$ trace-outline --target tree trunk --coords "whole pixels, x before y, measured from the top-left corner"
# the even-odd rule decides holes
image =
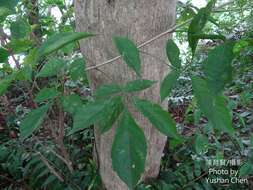
[[[84,31],[98,34],[95,38],[87,41],[81,42],[81,49],[83,54],[88,60],[88,66],[92,66],[103,62],[118,55],[112,41],[112,36],[124,36],[133,40],[137,43],[143,42],[163,32],[174,25],[176,8],[176,0],[97,0],[75,0],[76,27],[78,31]],[[159,39],[146,47],[141,49],[142,69],[142,77],[146,79],[158,81],[153,87],[138,94],[138,96],[152,101],[157,103],[161,103],[159,97],[159,89],[160,83],[168,71],[168,67],[160,61],[161,59],[166,60],[165,46],[168,36]],[[145,171],[141,180],[146,180],[149,178],[156,178],[159,172],[160,163],[166,141],[166,137],[160,133],[140,114],[132,110],[130,110],[138,124],[143,128],[147,140],[148,148],[148,153],[146,161]],[[111,169],[111,148],[115,130],[111,129],[110,131],[102,135],[95,131],[95,135],[97,151],[99,155],[98,159],[100,168],[100,173],[105,187],[109,190],[123,190],[127,189],[126,185],[121,181],[115,172]],[[101,84],[108,83],[124,83],[130,80],[136,79],[134,72],[129,69],[121,60],[116,62],[99,68],[99,70],[93,70],[88,73],[90,80],[92,91]],[[165,110],[167,105],[163,103]]]

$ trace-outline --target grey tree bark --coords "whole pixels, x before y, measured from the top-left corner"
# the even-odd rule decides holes
[[[103,62],[118,55],[112,41],[112,36],[124,36],[133,40],[137,43],[143,42],[163,32],[174,25],[176,10],[176,0],[75,0],[76,27],[77,31],[84,31],[99,34],[95,38],[81,42],[81,50],[83,54],[88,60],[88,66],[92,66]],[[161,104],[159,97],[159,88],[161,80],[169,72],[168,67],[160,62],[157,58],[166,60],[165,46],[167,39],[171,36],[163,37],[144,48],[141,49],[142,55],[142,77],[146,79],[158,81],[152,88],[138,94],[138,96]],[[146,180],[149,178],[156,178],[159,172],[160,163],[166,141],[166,137],[153,128],[151,124],[140,114],[133,109],[131,109],[132,114],[137,122],[144,130],[148,146],[148,153],[146,161],[145,171],[141,180]],[[95,131],[95,137],[101,176],[106,189],[111,190],[123,190],[127,189],[126,185],[121,181],[115,172],[111,169],[111,148],[114,136],[114,128],[108,132],[102,135]],[[106,65],[99,68],[100,70],[93,70],[88,73],[90,80],[92,90],[96,89],[101,84],[114,82],[119,83],[124,83],[130,80],[136,79],[134,72],[129,69],[123,61],[118,61],[113,64]],[[166,103],[163,103],[164,108],[166,108]],[[147,54],[155,55],[155,57]]]

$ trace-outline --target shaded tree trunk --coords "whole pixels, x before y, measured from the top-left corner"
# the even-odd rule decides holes
[[[173,25],[175,20],[175,16],[176,0],[98,0],[75,0],[76,27],[78,31],[85,31],[100,34],[94,38],[87,41],[81,42],[81,49],[84,56],[88,58],[91,62],[88,61],[88,66],[99,64],[118,55],[112,42],[112,36],[125,36],[133,40],[137,43],[143,42],[163,32]],[[142,55],[142,77],[146,79],[158,81],[153,87],[138,94],[139,97],[145,98],[157,103],[161,103],[159,97],[159,88],[161,80],[168,72],[168,67],[158,59],[166,60],[165,46],[168,36],[159,39],[146,47],[141,49]],[[137,122],[144,130],[148,146],[148,153],[146,161],[145,171],[141,180],[146,180],[149,178],[156,178],[159,172],[160,163],[166,141],[166,137],[157,131],[142,115],[131,109],[132,114]],[[114,136],[114,128],[108,132],[102,135],[95,131],[96,144],[101,177],[105,186],[108,190],[123,190],[127,189],[126,185],[121,181],[115,172],[111,169],[111,148]],[[93,91],[100,85],[106,83],[124,83],[130,80],[136,79],[135,74],[121,60],[114,63],[100,67],[101,71],[93,70],[88,73]],[[165,109],[167,105],[163,103]],[[147,54],[155,55],[155,57]]]

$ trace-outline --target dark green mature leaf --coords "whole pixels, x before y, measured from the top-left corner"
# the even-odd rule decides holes
[[[190,24],[188,31],[188,41],[190,46],[192,50],[192,54],[194,55],[199,39],[197,36],[193,36],[197,34],[202,34],[202,31],[207,22],[210,15],[212,9],[216,1],[217,0],[211,0],[207,5],[205,8],[201,8],[198,12],[196,16],[195,16]]]
[[[201,110],[216,129],[232,134],[234,133],[234,129],[232,126],[232,119],[229,112],[228,108],[226,106],[225,99],[221,96],[215,96],[210,90],[210,89],[205,80],[195,76],[196,77],[192,77],[192,82],[194,94],[197,99],[197,102]]]
[[[118,102],[119,104],[121,101],[117,100],[121,97],[116,97],[105,100],[98,100],[96,101],[79,108],[76,112],[74,116],[73,130],[69,133],[72,134],[75,132],[86,128],[93,124],[97,123],[106,122],[111,123],[107,121],[113,116],[110,115],[115,113],[111,110],[114,109]],[[110,128],[107,126],[103,128]]]
[[[174,41],[170,39],[170,41],[169,39],[166,45],[166,50],[167,56],[169,60],[173,67],[174,66],[176,68],[180,69],[181,66],[181,62],[179,58],[180,52],[179,48],[177,46]]]
[[[199,134],[198,134],[195,141],[195,147],[196,151],[198,154],[202,154],[206,152],[208,150],[208,146],[209,144],[208,139],[205,135]]]
[[[106,115],[105,113],[103,120],[102,118],[101,121],[97,122],[97,127],[98,127],[100,132],[103,133],[107,132],[113,125],[118,118],[119,116],[122,112],[124,108],[124,105],[122,101],[121,97],[116,97],[118,98],[114,98],[114,102],[113,100],[109,107],[107,106],[104,111],[105,111]]]
[[[15,13],[15,8],[17,4],[20,1],[18,0],[0,0],[0,23],[3,22],[8,15]]]
[[[155,83],[156,83],[156,81],[152,81],[143,79],[139,79],[137,80],[131,81],[126,84],[124,88],[124,91],[127,92],[135,92],[140,91],[146,89],[150,87]]]
[[[62,105],[65,111],[71,114],[75,114],[78,109],[83,102],[82,101],[80,96],[76,94],[70,94],[72,95],[64,96],[62,97],[61,100]]]
[[[9,54],[8,50],[4,49],[5,48],[0,48],[0,63],[3,63],[7,61],[8,59]]]
[[[65,65],[62,60],[55,58],[54,58],[50,60],[45,64],[43,66],[39,73],[38,72],[37,77],[48,77],[56,75],[60,72]]]
[[[16,54],[28,51],[33,46],[33,42],[31,40],[25,39],[12,39],[7,45],[8,48],[11,49],[14,54]]]
[[[116,131],[112,148],[111,156],[113,169],[117,172],[118,176],[128,185],[129,189],[133,189],[140,179],[141,175],[143,172],[145,167],[145,163],[147,152],[147,147],[145,137],[143,132],[138,126],[128,111],[125,111],[123,116]]]
[[[45,105],[40,107],[34,110],[33,110],[26,115],[24,119],[21,123],[20,128],[20,137],[24,139],[31,135],[41,124],[42,123],[45,116],[50,106],[51,105],[47,104]]]
[[[4,79],[0,80],[0,96],[1,96],[6,92],[8,88],[11,84],[11,82],[15,79],[16,75],[15,74],[11,74],[11,75],[6,76]]]
[[[207,77],[207,81],[208,85],[215,94],[217,94],[221,92],[225,86],[225,84],[232,80],[232,67],[231,63],[234,57],[233,51],[233,47],[234,43],[233,42],[229,42],[223,44],[216,47],[208,53],[208,57],[204,62],[204,72]]]
[[[83,58],[79,58],[75,60],[71,63],[70,68],[70,72],[69,70],[71,78],[71,79],[75,81],[79,79],[82,79],[86,78],[85,67],[86,63],[84,59]]]
[[[54,88],[42,88],[44,89],[40,90],[38,94],[36,95],[35,100],[36,102],[40,102],[53,99],[54,98],[58,96],[59,94],[59,92]]]
[[[11,23],[10,28],[12,37],[17,39],[26,37],[30,31],[30,26],[27,22],[26,20],[22,19],[17,19],[17,20]]]
[[[99,98],[103,97],[107,97],[112,95],[115,94],[122,92],[122,90],[121,86],[120,86],[117,84],[107,84],[103,85],[99,87],[98,88],[95,92],[95,97]]]
[[[118,37],[114,37],[113,40],[118,50],[124,61],[125,61],[128,66],[136,72],[136,74],[140,76],[141,70],[141,62],[138,48],[136,46],[133,42],[126,38]]]
[[[173,120],[168,112],[164,110],[157,104],[152,103],[147,100],[143,100],[136,98],[134,100],[134,104],[139,111],[146,117],[147,117],[150,122],[162,133],[172,138],[174,138],[180,140],[181,140],[181,138],[177,132],[176,125],[175,121]]]
[[[252,163],[248,162],[244,163],[240,168],[239,172],[239,176],[247,176],[253,173],[253,167]]]
[[[93,34],[82,32],[76,33],[78,32],[65,32],[63,33],[59,33],[52,36],[46,41],[45,41],[39,49],[38,52],[38,56],[41,57],[49,54],[57,50],[70,43],[81,39],[91,37],[95,35]]]
[[[160,93],[161,101],[163,101],[170,93],[172,89],[175,85],[180,75],[179,71],[175,70],[172,70],[164,79],[161,84],[160,89]]]

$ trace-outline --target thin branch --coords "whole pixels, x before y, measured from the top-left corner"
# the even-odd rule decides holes
[[[192,19],[191,19],[187,20],[187,21],[175,26],[160,34],[144,42],[137,46],[139,49],[146,46],[147,45],[153,42],[158,39],[167,35],[174,32],[176,29],[180,28],[189,23]],[[85,71],[87,71],[92,70],[97,68],[114,62],[121,58],[121,56],[116,56],[118,57],[115,57],[109,60],[97,65],[93,66],[87,67]]]

